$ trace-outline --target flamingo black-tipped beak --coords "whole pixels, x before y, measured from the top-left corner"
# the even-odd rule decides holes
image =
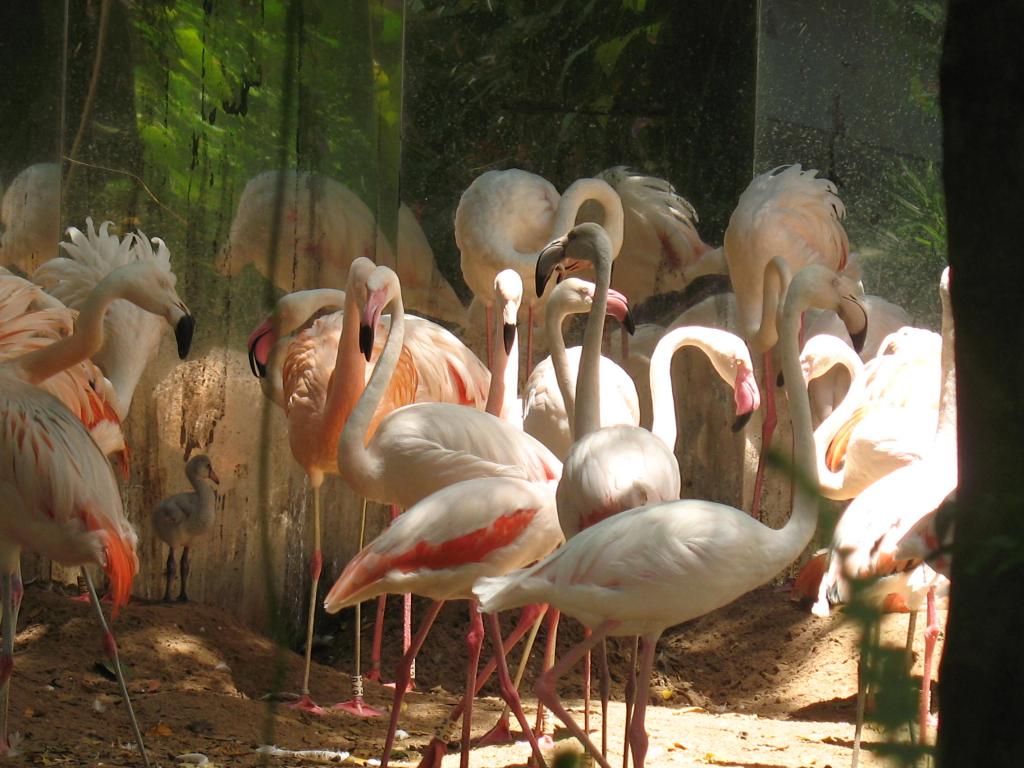
[[[505,353],[510,356],[515,342],[517,331],[517,326],[514,324],[505,323],[503,326],[503,338]]]
[[[616,319],[620,324],[630,335],[634,334],[636,329],[635,322],[626,298],[623,294],[613,289],[609,289],[607,298],[606,313]]]
[[[209,479],[217,485],[221,484],[219,478],[213,469],[211,468],[209,472]]]
[[[843,295],[837,312],[849,332],[854,349],[857,353],[861,352],[865,343],[868,327],[868,318],[866,310],[863,304],[855,294]]]
[[[541,251],[538,257],[535,273],[535,287],[537,297],[542,296],[551,274],[566,256],[567,236],[563,236],[552,241]]]
[[[732,425],[731,430],[733,433],[737,433],[743,430],[749,422],[753,412],[747,412],[736,417]]]
[[[366,324],[361,324],[359,334],[359,347],[360,351],[368,362],[370,361],[374,344],[374,327]]]
[[[175,335],[179,359],[185,359],[189,353],[195,328],[195,318],[190,314],[185,314],[178,322],[175,327]]]

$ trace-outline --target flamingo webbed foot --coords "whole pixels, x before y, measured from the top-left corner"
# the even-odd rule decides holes
[[[366,717],[370,718],[383,716],[384,712],[367,705],[360,696],[349,701],[337,703],[330,708],[334,710],[339,710],[360,717]]]
[[[481,747],[513,744],[522,737],[522,734],[515,734],[511,731],[508,714],[504,712],[492,728],[475,741],[475,746]]]
[[[326,710],[315,703],[308,694],[303,694],[298,700],[285,705],[286,707],[308,713],[317,716],[322,716],[326,714]]]

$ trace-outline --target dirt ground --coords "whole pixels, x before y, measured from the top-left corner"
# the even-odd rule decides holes
[[[840,614],[818,620],[792,602],[786,589],[765,587],[708,616],[667,632],[659,648],[647,722],[650,737],[649,766],[734,766],[761,768],[846,766],[851,760],[858,631]],[[153,765],[174,766],[187,753],[201,753],[215,766],[252,766],[267,758],[255,750],[268,743],[287,750],[332,750],[350,753],[350,764],[379,757],[387,722],[381,719],[364,720],[336,711],[318,718],[260,700],[275,682],[274,644],[211,606],[149,603],[135,600],[113,625],[132,680],[129,685]],[[131,733],[114,683],[103,668],[101,636],[89,606],[35,585],[28,586],[20,618],[11,695],[11,731],[20,733],[20,755],[9,762],[23,765],[132,766],[141,764],[131,747]],[[418,659],[418,690],[411,693],[399,725],[408,735],[397,744],[395,765],[411,764],[462,689],[462,637],[467,622],[464,605],[448,605]],[[315,699],[325,705],[349,698],[351,626],[343,623],[334,637],[318,646],[311,687]],[[529,749],[524,744],[473,750],[473,766],[523,766]],[[392,669],[400,639],[398,599],[388,616],[385,671]],[[908,615],[894,614],[883,619],[883,642],[903,645]],[[620,701],[627,642],[617,640],[610,650],[616,701]],[[610,715],[612,765],[620,764],[623,705],[614,703]],[[488,729],[500,707],[492,694],[477,702],[474,733]],[[284,686],[294,689],[301,680],[301,656],[284,653]],[[885,765],[875,751],[883,736],[868,728],[861,765]],[[391,690],[367,682],[367,702],[383,710],[390,706]],[[562,688],[574,716],[582,713],[578,683],[570,681]],[[268,765],[295,766],[323,764],[307,758],[272,756]],[[364,646],[368,651],[373,610],[364,610]],[[556,750],[572,746],[561,727],[556,732]],[[578,632],[563,623],[560,648]],[[914,675],[920,675],[922,641],[918,640]],[[530,693],[524,695],[528,717],[535,709]],[[457,765],[458,755],[452,751],[444,765]],[[531,678],[540,662],[536,659],[527,675]],[[426,605],[416,602],[414,619]]]

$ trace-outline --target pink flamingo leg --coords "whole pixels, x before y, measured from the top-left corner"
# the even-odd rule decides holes
[[[639,650],[639,636],[634,636],[628,676],[625,691],[624,747],[623,752],[623,768],[628,768],[630,751],[628,747],[630,728],[636,695],[637,685],[636,673]]]
[[[547,672],[554,666],[558,626],[560,613],[557,609],[553,609],[548,612],[547,627],[547,635],[543,668],[543,672]],[[545,715],[545,709],[543,703],[538,699],[535,732],[547,748],[553,745],[553,738],[547,734],[548,727]]]
[[[513,684],[517,691],[525,670],[540,624],[547,609],[547,605],[529,605],[522,608],[517,625],[503,642],[503,652],[507,654],[529,627],[530,633],[523,651]],[[499,719],[493,727],[476,741],[476,746],[487,746],[513,743],[514,739],[509,720],[510,707],[506,705],[503,709]],[[492,658],[485,669],[487,676],[496,665],[496,659]],[[479,690],[485,679],[478,683]]]
[[[937,620],[935,600],[935,588],[930,587],[927,594],[927,619],[928,623],[925,632],[925,646],[923,662],[922,686],[919,700],[920,740],[922,744],[928,743],[931,695],[931,684],[933,653],[938,638],[942,632]]]
[[[113,634],[108,626],[102,610],[101,604],[88,571],[83,565],[81,571],[86,581],[91,601],[98,618],[104,637],[104,646],[107,657],[115,672],[137,745],[141,757],[145,768],[150,768],[148,756],[143,743],[143,738],[136,719],[121,666],[116,642]],[[8,608],[9,596],[5,594],[4,607]],[[9,590],[9,582],[5,582],[5,588]],[[14,627],[12,625],[12,644]]]
[[[633,715],[630,723],[629,744],[633,757],[635,768],[643,768],[646,754],[648,749],[648,738],[645,728],[645,714],[648,698],[646,691],[648,690],[656,645],[659,635],[651,635],[642,638],[642,652],[640,658],[640,665],[638,691],[635,702]]]
[[[395,676],[395,691],[389,724],[389,728],[381,761],[381,768],[387,768],[394,743],[398,720],[400,714],[402,701],[408,689],[410,668],[415,655],[419,650],[445,601],[436,601],[431,605],[418,630],[408,650],[399,664]]]
[[[497,614],[488,614],[488,623],[490,627],[492,641],[495,647],[495,656],[502,696],[514,713],[530,744],[537,766],[545,768],[545,764],[536,735],[531,732],[516,689],[511,680],[505,660],[505,651],[501,636]]]
[[[769,449],[772,436],[777,424],[777,412],[775,400],[775,385],[770,351],[763,355],[765,378],[765,383],[762,391],[766,393],[765,405],[766,409],[762,429],[761,447],[759,452],[753,492],[751,515],[755,520],[760,520],[761,514],[760,508],[762,495],[765,465],[765,457]]]
[[[584,654],[605,637],[609,631],[618,626],[619,622],[608,620],[603,622],[586,638],[572,649],[552,668],[542,673],[536,684],[535,688],[538,699],[554,713],[580,742],[602,768],[610,768],[609,763],[594,745],[587,734],[575,721],[562,705],[557,695],[555,683],[582,658]]]
[[[12,574],[6,573],[0,576],[0,586],[2,586],[2,607],[3,613],[0,622],[3,637],[2,650],[0,657],[0,739],[0,756],[6,757],[10,748],[8,732],[8,709],[10,682],[14,667],[13,652],[16,624],[13,617],[14,612],[11,583]]]
[[[286,706],[319,716],[324,715],[326,711],[311,699],[309,691],[309,684],[315,613],[318,584],[322,568],[320,499],[319,494],[319,485],[313,485],[314,508],[314,544],[310,566],[311,581],[307,625],[303,683],[299,700]],[[187,564],[183,554],[182,575],[182,597],[184,594]]]
[[[452,709],[445,722],[432,739],[425,750],[418,768],[428,768],[428,766],[440,766],[440,760],[447,751],[448,740],[447,735],[452,725],[461,717],[464,710],[465,700],[463,699]],[[519,622],[502,644],[504,653],[508,652],[519,640],[534,621],[547,610],[547,606],[534,605],[525,607],[521,613]],[[497,660],[493,656],[477,677],[475,695],[488,680],[497,667]]]
[[[403,597],[403,654],[408,651],[410,646],[412,633],[411,629],[412,615],[411,617],[412,603],[412,593],[405,593]],[[415,653],[410,668],[407,692],[415,689],[415,676],[416,674]],[[394,505],[390,505],[391,520],[393,521],[398,517],[399,513],[398,507]],[[385,683],[383,687],[393,687],[394,683]],[[383,616],[381,615],[379,619],[383,627]]]
[[[353,699],[333,705],[332,709],[337,709],[361,717],[378,717],[383,716],[383,712],[367,705],[364,700],[363,680],[361,673],[361,603],[356,603],[355,608],[354,624],[355,634],[354,673],[351,680]],[[364,544],[367,500],[363,499],[359,541],[359,549],[362,550]]]
[[[463,717],[460,762],[460,768],[469,768],[471,737],[473,700],[475,696],[477,672],[484,634],[484,629],[482,617],[477,608],[476,600],[469,600],[470,619],[469,628],[466,638],[467,650],[467,673],[464,699],[465,703]],[[501,651],[499,634],[499,651]],[[504,658],[499,652],[498,657]]]
[[[591,654],[588,650],[584,657],[583,666],[583,672],[584,714],[584,730],[588,733],[592,732],[590,727],[591,691],[591,679],[592,673],[591,658]],[[589,628],[584,627],[584,637],[589,636],[590,632]]]
[[[378,599],[375,619],[374,632],[371,653],[371,667],[370,672],[366,676],[368,680],[379,681],[381,672],[381,650],[385,609],[387,595],[380,595]]]
[[[607,654],[607,642],[603,640],[599,646],[599,663],[601,671],[600,689],[601,701],[601,747],[602,755],[607,757],[607,731],[608,709],[610,694],[610,675]]]

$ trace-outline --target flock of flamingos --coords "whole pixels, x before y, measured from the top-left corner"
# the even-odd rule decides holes
[[[392,255],[362,201],[338,182],[311,174],[268,172],[254,178],[244,191],[219,268],[233,273],[249,262],[286,291],[299,284],[329,286],[287,293],[248,339],[250,361],[268,397],[287,414],[291,451],[308,476],[315,497],[306,665],[298,708],[322,713],[307,691],[320,564],[320,489],[326,474],[338,474],[361,498],[393,506],[393,523],[349,562],[322,603],[329,614],[385,594],[421,595],[434,600],[398,667],[382,764],[387,766],[415,656],[445,600],[469,601],[465,697],[448,722],[463,722],[461,764],[468,767],[473,694],[495,670],[508,708],[486,740],[509,738],[508,711],[516,717],[539,766],[549,722],[528,723],[504,658],[510,647],[541,621],[566,614],[585,626],[584,639],[558,660],[550,638],[535,693],[603,768],[608,768],[606,728],[597,746],[589,736],[590,651],[598,651],[603,708],[609,695],[604,638],[635,636],[624,751],[641,768],[648,748],[644,720],[656,644],[664,629],[707,613],[766,583],[801,557],[816,530],[819,496],[849,501],[828,551],[812,558],[797,580],[820,614],[849,599],[855,582],[877,575],[868,597],[893,608],[928,611],[921,735],[926,734],[931,651],[938,633],[934,602],[948,587],[946,562],[928,556],[948,534],[937,511],[956,485],[955,379],[947,270],[940,282],[942,334],[911,327],[902,309],[864,292],[842,223],[845,210],[833,184],[794,164],[755,177],[740,197],[719,249],[708,247],[697,234],[693,208],[665,181],[618,168],[575,182],[562,195],[545,179],[522,170],[486,171],[463,192],[454,221],[463,275],[475,298],[469,313],[442,279],[411,212],[403,206],[398,250]],[[0,486],[7,501],[0,522],[2,753],[9,751],[7,704],[21,591],[19,556],[24,548],[83,570],[116,668],[117,651],[86,565],[104,568],[115,614],[128,602],[138,565],[135,530],[123,511],[117,477],[127,469],[123,431],[134,389],[169,325],[182,359],[188,354],[196,321],[178,294],[167,245],[158,238],[112,234],[108,223],[68,229],[65,243],[32,240],[31,173],[60,179],[55,167],[31,166],[4,195],[0,263],[25,275],[0,268]],[[732,393],[739,431],[764,399],[763,456],[776,420],[775,391],[784,386],[795,441],[791,518],[778,530],[759,522],[760,465],[752,514],[720,503],[680,497],[676,410],[670,378],[672,355],[684,345],[701,348]],[[193,456],[185,469],[195,491],[166,498],[154,508],[154,529],[168,545],[165,600],[180,570],[180,599],[186,600],[190,545],[211,525],[217,476],[209,457]],[[634,327],[628,303],[685,285],[704,273],[729,275],[735,298],[735,328],[716,328],[696,307],[664,327]],[[446,327],[405,311],[406,302],[456,326],[483,307],[487,365]],[[586,720],[582,726],[561,706],[556,684],[585,658]],[[581,347],[566,348],[561,326],[569,314],[586,314]],[[624,328],[622,353],[602,354],[606,315]],[[420,766],[440,766],[451,734],[439,731],[426,749]],[[503,641],[496,613],[522,607],[516,630]],[[526,314],[526,386],[520,388],[519,318]],[[284,194],[285,227],[273,229],[269,212],[279,188]],[[305,258],[277,269],[271,254],[284,244]],[[349,712],[372,717],[357,676]],[[143,761],[149,764],[123,681],[122,690]],[[478,675],[484,636],[490,636],[494,658]],[[763,356],[764,378],[757,383],[751,354]],[[365,258],[374,249],[398,271]],[[550,354],[533,368],[535,346]],[[864,700],[863,685],[858,697],[858,740]],[[379,635],[371,674],[379,675]],[[574,276],[589,267],[593,283]]]

